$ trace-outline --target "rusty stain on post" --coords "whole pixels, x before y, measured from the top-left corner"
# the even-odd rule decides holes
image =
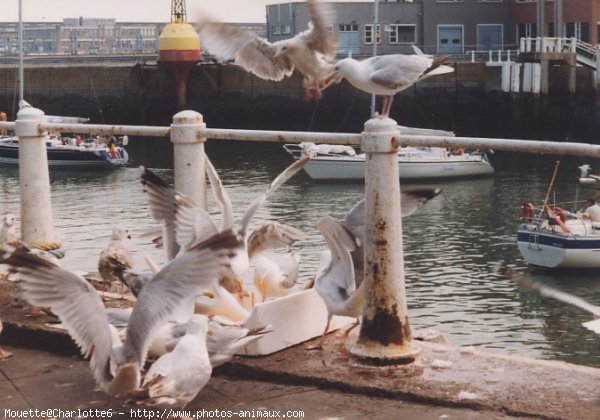
[[[408,320],[404,281],[404,262],[403,258],[400,195],[396,141],[400,134],[396,123],[390,119],[372,119],[367,122],[362,137],[362,147],[366,154],[365,177],[365,225],[366,229],[364,282],[366,287],[362,323],[358,337],[351,337],[347,344],[349,352],[361,362],[378,365],[409,363],[414,361],[419,351],[418,345],[413,342]]]

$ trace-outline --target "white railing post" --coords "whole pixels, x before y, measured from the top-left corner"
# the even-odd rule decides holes
[[[32,247],[47,250],[52,250],[60,248],[60,243],[54,239],[48,161],[45,140],[45,132],[39,130],[38,125],[44,121],[44,112],[25,104],[19,111],[15,123],[15,133],[19,139],[19,174],[21,201],[20,215],[21,219],[21,236],[23,241]]]
[[[205,169],[205,155],[204,146],[206,139],[198,134],[200,130],[206,128],[201,114],[197,112],[188,110],[177,113],[173,118],[173,123],[171,126],[171,139],[174,149],[174,181],[175,189],[184,194],[189,198],[198,206],[204,209],[207,209],[207,199]]]
[[[421,349],[413,342],[407,312],[400,204],[400,185],[398,175],[397,147],[400,134],[397,124],[394,120],[387,118],[367,120],[362,137],[362,148],[366,153],[365,178],[365,194],[366,226],[364,278],[366,289],[361,328],[357,338],[348,342],[348,350],[353,356],[366,363],[382,365],[382,364],[412,363]]]

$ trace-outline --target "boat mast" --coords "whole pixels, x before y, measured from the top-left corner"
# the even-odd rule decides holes
[[[19,0],[19,9],[18,16],[19,22],[18,27],[19,49],[19,66],[18,73],[19,95],[19,107],[21,102],[24,98],[24,89],[23,52],[23,33],[22,10],[22,0]]]
[[[374,13],[373,36],[373,51],[372,55],[375,56],[377,55],[377,50],[378,34],[377,27],[379,19],[379,9],[378,4],[379,6],[378,0],[374,0]],[[371,94],[371,117],[375,117],[375,111],[376,95]]]

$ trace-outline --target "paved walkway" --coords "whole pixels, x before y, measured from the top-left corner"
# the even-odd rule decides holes
[[[348,355],[342,342],[333,334],[328,334],[322,351],[308,351],[303,344],[263,357],[238,357],[220,368],[208,385],[190,405],[189,409],[250,410],[303,411],[305,419],[404,418],[408,419],[451,418],[466,419],[523,417],[557,419],[598,419],[600,415],[600,369],[558,362],[537,360],[479,351],[442,344],[420,342],[421,354],[412,365],[392,367],[373,367],[356,364]],[[107,398],[95,390],[93,379],[86,362],[76,358],[57,355],[75,355],[79,352],[66,332],[47,327],[48,317],[11,305],[9,292],[0,286],[0,317],[5,324],[0,344],[14,351],[14,357],[0,363],[0,408],[21,409],[35,408],[42,409],[55,408],[68,409],[101,407],[122,408],[121,403]]]
[[[207,412],[218,410],[223,418],[225,411],[269,411],[275,417],[278,411],[280,416],[309,419],[466,419],[507,419],[514,418],[496,412],[426,405],[408,402],[397,399],[387,399],[322,389],[312,386],[285,385],[257,380],[241,379],[217,373],[199,395],[187,408],[191,411],[204,410],[205,418],[211,418]],[[11,418],[5,410],[14,410],[13,414],[22,410],[36,409],[40,410],[59,409],[64,412],[79,410],[112,410],[114,418],[133,418],[129,410],[137,408],[125,407],[117,400],[109,399],[101,392],[97,391],[87,362],[75,356],[69,357],[43,351],[10,346],[5,347],[15,354],[11,359],[0,362],[0,417]],[[234,414],[232,418],[242,418]],[[145,417],[150,418],[148,411]]]

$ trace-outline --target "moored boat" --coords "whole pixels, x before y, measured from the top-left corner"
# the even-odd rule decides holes
[[[529,265],[547,268],[600,268],[600,206],[589,199],[586,207],[574,213],[568,211],[557,205],[537,209],[530,203],[524,203],[522,207],[521,220],[517,235],[518,249],[525,260]]]
[[[494,169],[487,158],[487,154],[477,151],[469,152],[432,147],[404,147],[398,150],[399,178],[409,180],[451,178],[461,178],[490,175],[494,173]],[[365,154],[349,146],[317,145],[311,143],[285,144],[283,148],[297,160],[304,152],[311,155],[312,159],[304,168],[305,172],[314,180],[363,180],[365,169]]]
[[[48,135],[45,140],[49,167],[89,168],[114,167],[124,166],[128,163],[129,157],[124,147],[127,143],[127,138],[111,138],[107,139],[99,138],[81,139],[77,137],[64,137]],[[13,136],[0,138],[0,164],[19,165],[19,139]]]

